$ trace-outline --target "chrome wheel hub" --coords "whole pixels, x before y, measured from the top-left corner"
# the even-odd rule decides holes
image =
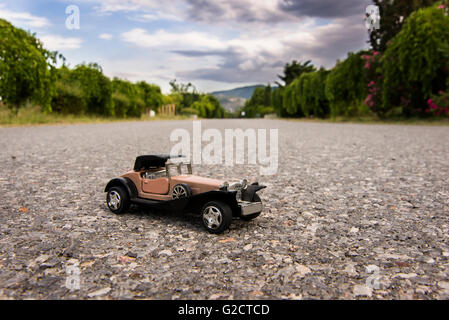
[[[121,198],[118,192],[114,191],[111,191],[109,194],[109,198],[108,205],[111,209],[116,210],[117,210],[120,208]]]
[[[212,206],[208,206],[210,207],[205,208],[203,212],[203,220],[206,226],[211,229],[214,230],[218,229],[222,223],[222,214],[220,210],[216,207]]]
[[[187,192],[184,187],[180,186],[175,186],[172,193],[173,199],[178,199],[187,197]]]

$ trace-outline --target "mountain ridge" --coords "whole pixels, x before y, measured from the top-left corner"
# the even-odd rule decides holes
[[[250,99],[252,96],[255,89],[261,87],[265,87],[265,85],[251,85],[253,86],[248,86],[240,87],[228,90],[217,91],[209,93],[215,96],[240,97],[238,98]]]

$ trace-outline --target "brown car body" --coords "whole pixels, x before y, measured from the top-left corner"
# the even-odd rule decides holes
[[[105,188],[107,205],[112,212],[119,214],[126,212],[131,204],[148,205],[158,209],[170,209],[171,211],[198,212],[202,213],[204,226],[210,233],[220,233],[228,228],[233,218],[240,218],[247,221],[251,220],[259,216],[263,209],[262,201],[256,193],[266,187],[255,183],[248,185],[246,180],[230,184],[225,181],[197,176],[192,174],[192,167],[190,163],[170,163],[171,156],[163,155],[138,156],[135,163],[134,169],[109,182]]]
[[[143,171],[136,172],[132,171],[122,175],[122,178],[129,179],[133,182],[137,189],[138,195],[140,198],[161,201],[173,200],[173,189],[176,185],[185,184],[189,186],[192,192],[191,196],[215,190],[219,190],[223,181],[187,174],[182,174],[174,176],[170,176],[153,179],[147,179],[143,177],[147,173],[152,173],[149,171],[141,170]],[[168,172],[170,170],[164,170]],[[163,168],[159,168],[159,170]]]

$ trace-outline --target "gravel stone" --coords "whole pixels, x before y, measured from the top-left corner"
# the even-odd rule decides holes
[[[104,288],[88,294],[88,297],[92,298],[93,297],[97,297],[105,295],[111,291],[111,288],[107,287],[108,288]]]
[[[136,155],[169,152],[173,145],[170,141],[170,133],[177,128],[192,130],[192,121],[121,122],[106,124],[72,125],[0,128],[0,263],[0,299],[324,299],[449,299],[449,165],[449,127],[320,123],[273,120],[233,120],[202,120],[202,128],[228,129],[246,128],[279,130],[279,170],[275,176],[261,176],[257,165],[194,165],[194,172],[202,176],[232,181],[247,178],[268,186],[260,193],[265,208],[261,216],[250,222],[234,220],[229,230],[218,236],[206,232],[198,215],[161,212],[134,205],[127,214],[115,215],[106,208],[104,188],[108,181],[132,169]],[[66,280],[77,267],[80,275],[80,289],[73,291],[66,288]],[[379,290],[364,286],[368,278],[378,280]],[[367,266],[378,266],[378,272],[367,272]]]

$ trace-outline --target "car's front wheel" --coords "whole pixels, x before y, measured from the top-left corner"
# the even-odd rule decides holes
[[[203,224],[206,229],[209,233],[215,234],[219,234],[223,232],[228,229],[232,221],[232,211],[228,204],[218,201],[213,201],[208,203],[203,207],[202,212],[202,216]]]
[[[118,187],[114,187],[109,190],[107,194],[107,198],[106,199],[108,207],[113,213],[117,214],[121,214],[125,212],[129,209],[130,205],[130,202],[128,194],[124,188],[119,186]]]
[[[192,194],[192,192],[189,186],[185,184],[179,184],[175,186],[172,191],[172,197],[175,201],[175,199],[180,199],[190,197]]]

